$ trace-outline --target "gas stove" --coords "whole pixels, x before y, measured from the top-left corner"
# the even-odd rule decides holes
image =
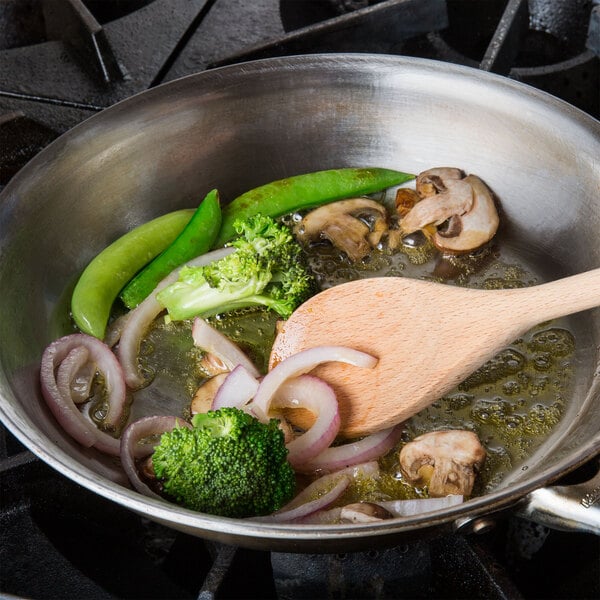
[[[151,87],[199,71],[253,59],[306,53],[363,52],[417,56],[476,67],[527,83],[559,97],[597,118],[600,114],[600,2],[586,0],[252,0],[3,0],[0,4],[0,189],[34,155],[65,131],[112,104]],[[458,535],[360,553],[311,555],[263,552],[228,546],[179,533],[149,521],[82,488],[43,464],[0,426],[0,594],[31,598],[309,598],[332,597],[423,598],[600,598],[600,542],[593,535],[558,532],[509,516],[478,535]],[[593,460],[562,483],[587,480],[598,468]]]

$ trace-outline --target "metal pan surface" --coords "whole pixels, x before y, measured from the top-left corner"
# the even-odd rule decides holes
[[[558,99],[510,80],[473,69],[425,60],[377,55],[330,55],[272,59],[216,69],[165,84],[119,103],[69,131],[32,160],[4,189],[0,202],[0,418],[21,442],[54,468],[85,487],[151,519],[192,534],[244,546],[285,551],[326,551],[355,550],[397,542],[402,538],[471,529],[487,515],[511,508],[531,518],[561,527],[600,532],[600,510],[592,495],[600,482],[572,491],[546,487],[562,475],[594,457],[600,449],[600,394],[597,375],[600,340],[600,311],[588,311],[574,322],[582,334],[577,356],[575,391],[562,422],[532,458],[516,470],[491,493],[447,510],[416,517],[355,526],[276,525],[208,516],[140,496],[123,484],[119,470],[98,454],[81,449],[59,429],[40,398],[37,367],[44,346],[69,329],[65,308],[73,281],[91,258],[125,231],[167,211],[195,205],[200,195],[217,186],[225,200],[262,183],[299,173],[346,166],[380,166],[415,172],[437,165],[455,165],[481,176],[500,197],[505,238],[539,262],[547,280],[600,266],[600,123]]]

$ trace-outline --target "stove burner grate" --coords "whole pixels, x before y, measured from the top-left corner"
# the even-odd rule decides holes
[[[468,65],[499,73],[549,91],[595,116],[600,113],[600,4],[593,0],[259,0],[5,0],[0,3],[0,131],[0,187],[57,136],[98,111],[148,87],[221,64],[293,53],[363,51],[418,56]],[[376,597],[385,598],[555,598],[600,597],[600,545],[594,535],[553,532],[507,516],[495,529],[478,536],[444,538],[365,553],[329,555],[302,555],[245,550],[194,538],[149,521],[70,482],[26,451],[4,428],[0,427],[0,592],[31,598],[240,598]]]

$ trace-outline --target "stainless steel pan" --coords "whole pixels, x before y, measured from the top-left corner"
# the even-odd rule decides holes
[[[84,486],[147,517],[189,533],[245,546],[293,551],[331,551],[359,549],[398,542],[402,538],[481,528],[499,511],[510,510],[557,527],[600,532],[599,478],[580,488],[551,488],[550,483],[596,455],[600,447],[600,392],[597,384],[600,311],[590,311],[573,322],[580,332],[574,395],[564,420],[531,460],[521,466],[491,494],[431,515],[358,526],[304,526],[272,525],[207,516],[142,497],[122,484],[121,472],[106,459],[73,443],[54,422],[39,396],[37,369],[43,347],[69,327],[66,311],[69,290],[81,269],[99,251],[123,232],[157,215],[176,208],[195,205],[205,191],[217,186],[226,199],[261,183],[302,172],[353,165],[375,165],[417,172],[433,165],[456,165],[482,176],[498,194],[502,205],[505,239],[537,262],[548,279],[600,266],[600,123],[561,101],[507,79],[470,69],[417,59],[363,55],[328,55],[275,59],[219,69],[175,81],[126,100],[79,125],[48,147],[15,177],[0,196],[0,418],[25,445],[60,472]]]

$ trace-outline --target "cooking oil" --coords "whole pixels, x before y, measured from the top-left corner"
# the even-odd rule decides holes
[[[340,502],[415,498],[428,495],[426,488],[415,487],[404,480],[398,462],[398,449],[419,434],[442,429],[463,429],[475,432],[487,450],[487,459],[476,481],[473,495],[487,493],[538,448],[560,421],[572,391],[574,372],[575,337],[566,318],[541,324],[513,343],[464,380],[459,386],[405,423],[403,435],[396,449],[381,460],[382,476],[377,482],[365,481],[352,484]],[[363,260],[353,264],[329,243],[316,243],[305,249],[306,258],[321,290],[352,280],[370,277],[401,276],[483,289],[505,289],[535,285],[543,281],[536,268],[508,246],[492,245],[466,256],[443,256],[424,238],[417,238],[393,251],[382,245]],[[190,322],[171,323],[158,319],[142,346],[141,367],[159,381],[157,392],[142,390],[141,394],[158,395],[158,399],[148,401],[155,412],[157,402],[165,412],[179,406],[179,414],[185,415],[193,392],[208,376],[198,368],[199,350],[192,345]],[[269,354],[275,335],[277,314],[256,307],[210,318],[210,323],[229,337],[242,348],[262,371],[266,372]],[[167,375],[171,380],[171,386],[159,382]],[[170,391],[167,395],[160,392],[161,386]]]
[[[476,482],[473,494],[479,495],[490,491],[510,472],[534,453],[560,421],[573,388],[574,374],[575,338],[567,319],[558,319],[550,323],[542,323],[500,352],[448,394],[406,422],[402,439],[397,448],[380,461],[383,474],[377,487],[363,486],[358,490],[351,487],[343,501],[361,497],[366,500],[419,497],[426,494],[426,489],[415,488],[403,479],[398,460],[398,451],[401,446],[415,437],[430,431],[445,429],[463,429],[475,432],[487,450],[487,459]],[[317,243],[306,249],[308,261],[322,290],[347,281],[367,277],[402,276],[466,287],[494,290],[520,288],[544,282],[535,265],[527,262],[510,245],[492,244],[471,254],[460,256],[444,256],[423,237],[394,251],[382,247],[374,251],[364,260],[354,264],[328,243]]]

